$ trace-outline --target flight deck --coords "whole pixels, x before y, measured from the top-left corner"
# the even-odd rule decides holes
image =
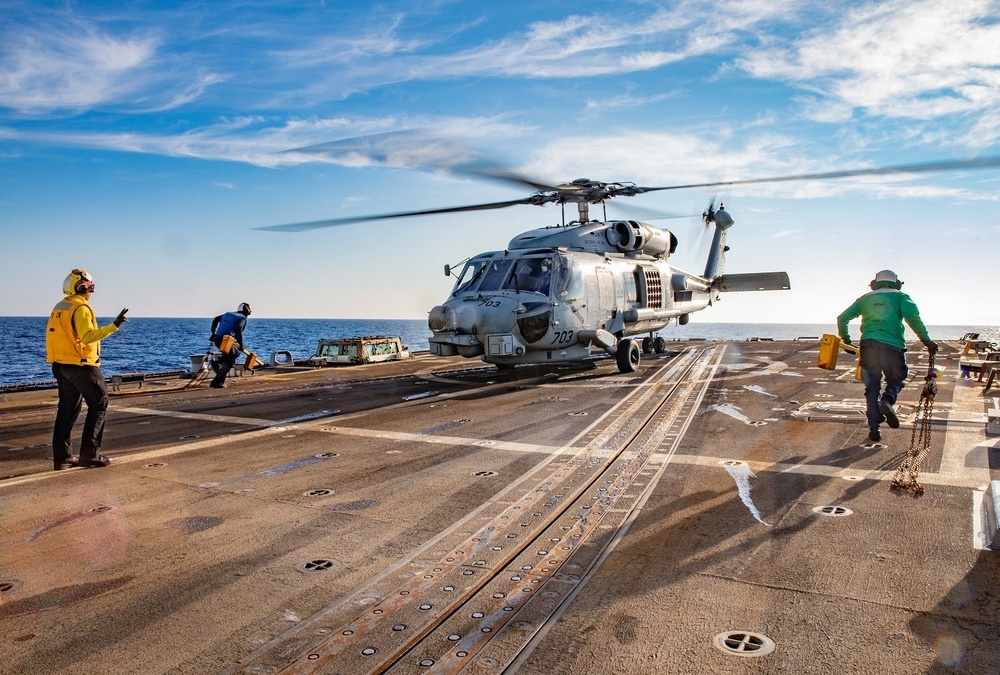
[[[998,393],[961,373],[958,342],[944,342],[937,358],[939,387],[929,423],[931,448],[918,474],[922,496],[889,487],[915,436],[916,406],[928,364],[923,349],[908,351],[910,378],[899,399],[900,429],[883,428],[881,443],[869,442],[862,385],[854,377],[854,357],[841,357],[837,371],[816,368],[819,339],[673,342],[625,374],[605,355],[586,363],[506,368],[421,353],[411,360],[346,368],[273,368],[230,379],[224,391],[186,379],[150,379],[112,391],[103,451],[115,460],[109,468],[52,471],[50,440],[56,405],[55,389],[0,395],[0,673],[615,673],[994,672],[1000,662],[1000,550],[993,551],[992,480],[1000,477],[1000,438],[987,432]]]

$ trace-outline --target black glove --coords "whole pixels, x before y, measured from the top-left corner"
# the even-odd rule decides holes
[[[129,322],[125,315],[129,311],[128,308],[123,308],[114,320],[113,322],[116,327],[120,327],[122,323]]]
[[[930,356],[934,356],[938,350],[938,346],[935,342],[928,338],[926,340],[922,340],[922,342],[929,352]]]

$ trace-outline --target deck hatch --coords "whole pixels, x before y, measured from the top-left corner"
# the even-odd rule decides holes
[[[713,643],[716,647],[725,653],[746,657],[758,657],[772,653],[775,648],[775,643],[765,635],[746,631],[728,631],[715,635]]]

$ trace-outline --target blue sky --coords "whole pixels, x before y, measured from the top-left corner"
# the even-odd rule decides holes
[[[421,318],[451,290],[442,268],[482,251],[500,249],[519,232],[560,222],[559,208],[534,206],[350,225],[298,233],[259,231],[269,225],[522,198],[531,190],[444,170],[469,157],[494,162],[550,185],[580,177],[660,186],[1000,155],[1000,3],[982,0],[855,2],[747,0],[492,3],[408,0],[404,2],[0,2],[0,277],[7,291],[0,299],[0,315],[46,315],[59,298],[62,279],[72,267],[86,267],[96,278],[95,310],[107,316],[128,305],[133,316],[212,316],[247,300],[258,317]],[[1000,324],[1000,283],[995,254],[1000,248],[1000,169],[659,192],[614,203],[617,207],[697,214],[716,196],[735,217],[726,272],[788,270],[791,292],[729,295],[693,322],[833,322],[882,267],[896,270],[929,324]],[[705,243],[693,217],[659,221],[682,240],[675,263],[691,272],[702,270]],[[338,152],[287,152],[329,142]]]

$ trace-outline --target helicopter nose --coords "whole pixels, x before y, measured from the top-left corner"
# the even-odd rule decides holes
[[[450,307],[442,305],[438,305],[431,310],[428,316],[428,326],[432,332],[441,332],[455,329],[457,325],[456,315],[454,309]]]

